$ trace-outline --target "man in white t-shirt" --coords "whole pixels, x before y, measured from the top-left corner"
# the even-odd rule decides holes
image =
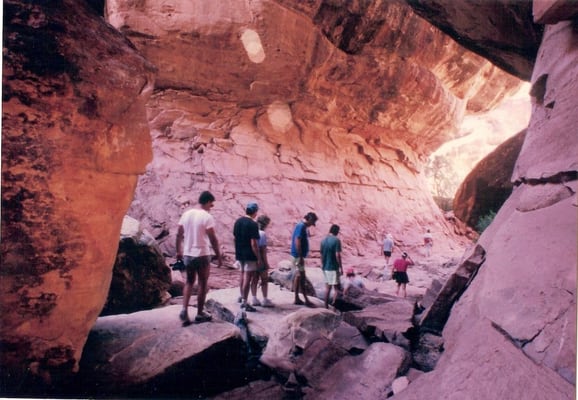
[[[194,322],[206,322],[212,319],[211,315],[203,311],[208,287],[208,280],[210,272],[210,262],[213,254],[217,257],[218,267],[222,267],[222,258],[219,248],[219,243],[214,230],[215,224],[214,218],[209,212],[214,205],[215,198],[209,191],[204,191],[199,198],[200,208],[187,210],[179,219],[176,243],[177,260],[183,260],[185,265],[187,277],[183,295],[183,307],[179,316],[185,327],[191,323],[188,316],[188,305],[197,275],[199,288],[197,296],[197,315]]]

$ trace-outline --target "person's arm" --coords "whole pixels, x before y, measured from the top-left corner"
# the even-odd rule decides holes
[[[336,252],[336,256],[338,264],[338,271],[340,276],[344,274],[343,273],[342,260],[341,253],[342,252],[338,251]]]
[[[267,269],[269,269],[269,266],[267,254],[267,245],[264,245],[259,247],[259,251],[261,259],[262,265]]]
[[[303,257],[304,259],[302,252],[301,240],[300,235],[297,235],[295,239],[295,247],[300,263],[303,264]]]
[[[179,225],[177,234],[176,239],[176,254],[177,260],[182,260],[183,258],[183,249],[184,233],[184,229],[182,225]]]
[[[261,265],[262,261],[261,256],[261,252],[259,251],[258,240],[253,238],[252,238],[250,244],[251,242],[251,247],[254,254],[256,255],[257,259],[257,264],[260,265]]]
[[[214,228],[207,228],[206,232],[209,238],[211,245],[216,256],[218,261],[218,267],[221,267],[223,262],[221,253],[220,252],[219,243],[215,233]]]

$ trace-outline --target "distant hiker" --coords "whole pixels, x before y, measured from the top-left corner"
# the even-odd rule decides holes
[[[309,237],[308,228],[315,225],[318,218],[316,214],[311,211],[304,216],[303,220],[296,224],[292,235],[291,248],[291,254],[293,257],[294,274],[293,283],[294,291],[295,295],[294,304],[301,305],[306,304],[308,307],[314,305],[309,300],[306,294],[305,258],[308,254],[309,250]],[[304,297],[305,303],[298,296],[300,289]]]
[[[393,267],[393,279],[396,281],[397,285],[396,295],[399,296],[400,286],[402,289],[403,297],[406,297],[406,285],[409,281],[407,271],[408,266],[415,265],[413,261],[406,252],[403,252],[401,258],[395,259]]]
[[[361,289],[365,288],[365,286],[362,279],[357,275],[355,270],[353,269],[355,268],[348,268],[346,272],[346,274],[344,282],[344,294],[348,294],[352,286]]]
[[[431,250],[433,246],[433,237],[430,231],[430,229],[427,229],[426,233],[424,234],[423,239],[427,257],[430,257],[431,253]]]
[[[385,238],[383,242],[383,253],[385,260],[385,266],[384,271],[389,265],[389,261],[393,251],[394,247],[394,243],[393,236],[389,233],[388,233]]]
[[[178,230],[176,240],[176,247],[177,259],[184,262],[186,270],[186,282],[183,294],[183,307],[179,316],[184,326],[190,325],[188,314],[188,306],[196,276],[198,275],[197,314],[195,318],[195,322],[206,322],[212,319],[211,315],[203,311],[208,287],[208,280],[210,272],[210,263],[213,252],[218,261],[218,267],[222,267],[222,256],[219,249],[219,244],[215,232],[215,222],[213,217],[209,212],[214,205],[215,198],[209,191],[203,191],[199,198],[200,209],[191,209],[183,213],[178,223]]]
[[[235,256],[241,267],[240,289],[241,295],[241,308],[251,312],[257,311],[247,301],[252,281],[257,278],[257,271],[258,267],[261,263],[261,257],[258,246],[259,236],[259,227],[256,221],[254,220],[259,209],[257,203],[251,202],[246,206],[246,215],[240,217],[236,220],[233,230],[235,246]]]
[[[330,228],[329,233],[321,242],[320,248],[322,263],[321,267],[322,267],[324,278],[326,285],[325,308],[328,308],[330,294],[332,287],[334,290],[332,303],[334,306],[338,293],[338,289],[340,285],[340,278],[343,273],[341,254],[341,242],[337,235],[339,234],[340,228],[338,225],[334,224]]]
[[[267,256],[267,246],[268,242],[265,230],[270,223],[271,219],[266,215],[261,215],[256,219],[259,227],[259,232],[260,238],[258,242],[258,246],[261,258],[261,263],[258,267],[256,274],[257,274],[257,279],[252,280],[251,291],[253,296],[252,303],[253,306],[273,307],[274,305],[272,301],[268,299],[269,268],[270,268]],[[263,299],[262,304],[257,298],[257,286],[260,279]]]

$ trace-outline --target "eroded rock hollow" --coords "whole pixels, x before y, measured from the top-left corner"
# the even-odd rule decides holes
[[[218,198],[214,211],[224,251],[232,253],[232,225],[249,200],[256,200],[273,221],[270,232],[272,250],[280,257],[287,252],[291,228],[308,211],[313,210],[321,217],[313,235],[313,247],[333,222],[341,225],[346,254],[357,257],[378,251],[381,234],[392,231],[401,246],[415,250],[426,225],[436,234],[436,252],[461,253],[465,242],[454,234],[431,197],[421,170],[428,154],[454,135],[464,115],[489,110],[531,75],[535,108],[513,176],[517,187],[479,243],[488,254],[473,283],[454,308],[443,335],[450,344],[435,370],[409,387],[399,398],[452,398],[458,384],[493,398],[517,381],[512,399],[530,387],[546,387],[562,399],[574,390],[576,306],[576,124],[576,31],[567,8],[538,9],[536,21],[548,24],[536,68],[532,70],[542,30],[532,23],[531,4],[477,8],[476,3],[431,2],[433,11],[416,1],[409,2],[419,14],[432,20],[439,28],[433,27],[404,2],[261,1],[243,2],[222,0],[209,2],[107,1],[105,20],[80,1],[63,0],[54,5],[12,0],[4,2],[5,43],[3,67],[1,337],[2,386],[8,393],[22,393],[23,386],[39,380],[54,385],[77,369],[84,342],[106,300],[123,217],[127,211],[155,235],[167,257],[174,254],[175,225],[182,210],[194,204],[201,190],[211,190]],[[491,352],[514,372],[509,377],[493,362],[475,362]],[[449,34],[519,77],[517,78],[456,43]],[[540,243],[533,251],[527,244]]]

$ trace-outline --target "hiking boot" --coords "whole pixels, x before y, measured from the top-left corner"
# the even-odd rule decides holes
[[[270,300],[267,298],[265,298],[262,303],[262,306],[265,307],[274,307],[274,303]]]
[[[238,303],[242,303],[243,297],[241,296],[239,296],[237,300]]]
[[[256,298],[253,298],[252,303],[253,306],[260,306],[262,305],[260,301],[259,302],[258,298],[254,297]]]
[[[294,302],[295,305],[304,305],[305,303],[300,299],[296,299]]]
[[[210,314],[203,312],[199,314],[195,317],[195,322],[199,323],[208,322],[212,320],[212,316]]]
[[[249,312],[253,312],[257,311],[256,309],[247,303],[243,303],[242,305],[241,303],[241,308]]]

